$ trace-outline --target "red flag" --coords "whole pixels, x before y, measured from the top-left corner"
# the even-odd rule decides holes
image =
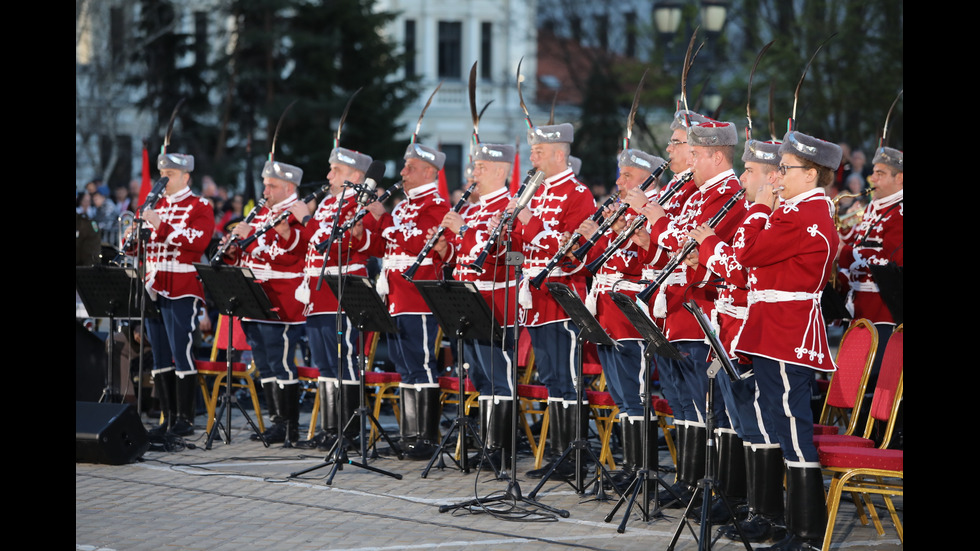
[[[520,168],[520,151],[519,146],[516,148],[515,157],[513,165],[513,172],[510,183],[510,192],[512,196],[516,196],[521,184],[522,180]]]
[[[450,200],[450,196],[446,179],[444,169],[440,169],[438,173],[438,191],[441,196],[446,200]]]
[[[152,188],[150,168],[149,154],[144,141],[142,152],[141,186],[139,200],[137,204],[140,205],[144,204],[148,195]]]

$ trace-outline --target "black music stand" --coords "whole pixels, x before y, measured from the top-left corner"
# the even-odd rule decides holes
[[[113,393],[113,379],[114,341],[115,321],[117,317],[124,317],[138,308],[134,300],[134,290],[142,288],[135,268],[117,268],[100,265],[76,267],[76,289],[89,316],[95,318],[107,317],[109,319],[108,356],[106,369],[105,386],[98,402],[112,401]],[[159,311],[155,310],[154,314],[159,317]]]
[[[579,413],[583,414],[584,397],[583,348],[585,341],[608,346],[618,346],[617,342],[608,335],[575,292],[565,285],[560,283],[550,282],[545,284],[552,296],[579,329],[576,341],[578,362],[577,363],[576,403]],[[575,488],[576,493],[583,494],[589,485],[596,484],[595,492],[598,500],[606,500],[603,482],[608,481],[615,488],[610,475],[589,445],[588,438],[582,434],[582,422],[576,422],[575,438],[554,462],[549,470],[542,478],[536,487],[528,494],[532,500],[570,453],[574,452],[575,473],[574,482],[565,480]],[[597,465],[596,475],[591,483],[585,485],[582,474],[582,454],[584,450]]]
[[[644,354],[648,363],[645,387],[647,391],[642,397],[644,405],[644,417],[642,423],[642,464],[635,477],[620,499],[604,520],[609,523],[622,505],[627,504],[627,509],[616,532],[623,533],[633,507],[640,496],[640,509],[644,522],[661,515],[659,508],[649,509],[649,503],[659,503],[659,491],[661,487],[673,495],[677,500],[681,499],[659,476],[659,459],[654,457],[654,468],[650,466],[649,447],[651,416],[652,375],[654,358],[658,356],[674,359],[682,359],[681,355],[633,298],[618,292],[610,292],[608,295],[643,338],[646,343]],[[649,487],[648,480],[654,480],[652,500],[648,494]]]
[[[368,465],[367,438],[367,419],[371,422],[379,433],[396,452],[399,459],[403,457],[402,451],[391,439],[378,421],[368,409],[365,402],[365,384],[366,358],[364,352],[364,334],[368,331],[375,331],[392,333],[397,331],[393,320],[389,314],[387,308],[375,289],[371,279],[361,276],[343,275],[343,282],[338,275],[323,275],[335,296],[339,296],[344,312],[352,324],[358,328],[359,394],[359,407],[339,431],[336,440],[321,464],[290,474],[288,478],[293,478],[320,468],[333,465],[325,483],[330,486],[336,473],[345,463],[401,480],[403,475],[390,472]],[[346,435],[349,426],[356,421],[359,427],[361,462],[352,461],[348,456],[347,449],[350,443]]]
[[[240,403],[232,390],[234,317],[247,317],[257,319],[277,319],[278,315],[273,312],[271,302],[248,268],[226,265],[212,266],[208,264],[199,263],[194,265],[205,287],[209,292],[219,309],[229,320],[227,335],[226,362],[227,371],[225,389],[219,398],[220,406],[215,408],[214,416],[205,446],[205,450],[210,450],[215,436],[223,425],[220,420],[222,412],[226,414],[224,443],[231,444],[231,406],[237,407],[255,433],[259,435],[265,447],[270,446]]]
[[[492,464],[477,430],[472,426],[471,421],[465,414],[465,386],[467,374],[463,366],[463,339],[489,338],[492,342],[502,342],[504,330],[495,321],[486,301],[472,282],[448,281],[415,281],[413,282],[446,334],[454,334],[457,344],[456,362],[460,393],[457,408],[457,415],[421,475],[423,479],[438,459],[440,470],[446,466],[442,456],[455,431],[459,430],[456,450],[460,453],[460,460],[452,459],[464,474],[469,472],[469,461],[467,445],[467,434],[472,436],[486,460]],[[499,472],[494,465],[495,474],[499,476]]]
[[[735,519],[735,512],[715,477],[716,460],[713,433],[716,421],[714,410],[714,380],[719,371],[724,370],[726,375],[734,382],[744,377],[752,376],[750,372],[740,376],[735,369],[711,322],[693,299],[682,304],[686,309],[694,315],[707,338],[714,357],[707,371],[709,382],[705,408],[706,426],[707,433],[704,477],[698,481],[692,496],[676,529],[667,550],[673,550],[685,525],[690,528],[688,516],[701,493],[700,538],[694,536],[698,543],[698,551],[711,549],[711,521],[712,495],[719,497],[727,509],[730,521]],[[742,534],[738,522],[733,522],[747,551],[753,550]]]

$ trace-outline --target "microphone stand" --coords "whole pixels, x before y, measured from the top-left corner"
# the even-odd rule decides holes
[[[511,432],[511,460],[510,464],[511,474],[502,464],[498,479],[509,481],[505,494],[494,497],[477,498],[452,505],[439,506],[439,513],[451,511],[461,508],[467,508],[478,505],[484,507],[490,503],[502,502],[513,503],[519,502],[540,508],[565,518],[570,516],[568,511],[546,505],[523,495],[516,475],[517,469],[517,442],[519,407],[518,384],[518,359],[520,326],[518,322],[519,291],[515,290],[514,302],[515,322],[513,326],[514,346],[511,352],[512,360],[512,385],[514,394],[512,404],[513,410]],[[513,266],[514,272],[513,281],[517,282],[518,290],[523,274],[524,254],[512,251],[512,233],[517,214],[516,210],[507,222],[505,241],[505,266]]]

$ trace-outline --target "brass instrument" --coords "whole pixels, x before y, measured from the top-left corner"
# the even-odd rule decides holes
[[[863,191],[859,193],[839,193],[832,199],[834,206],[834,213],[833,217],[835,225],[838,231],[845,234],[849,231],[862,220],[866,207],[864,206],[854,211],[841,214],[839,204],[841,200],[861,198],[868,195],[873,191],[873,187],[869,186]]]

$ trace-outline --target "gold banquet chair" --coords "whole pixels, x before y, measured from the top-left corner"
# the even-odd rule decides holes
[[[217,360],[218,352],[227,348],[228,337],[227,328],[227,316],[219,315],[213,339],[210,360],[195,360],[195,368],[198,373],[198,378],[205,401],[208,418],[205,432],[210,432],[213,423],[217,401],[222,388],[226,385],[227,373],[227,362]],[[260,433],[265,431],[258,399],[258,395],[254,381],[256,369],[254,363],[232,362],[232,388],[242,388],[247,389],[252,402],[258,428]],[[232,345],[236,351],[251,350],[243,333],[239,319],[233,318]]]
[[[878,343],[877,331],[872,323],[866,319],[859,319],[853,321],[841,339],[836,358],[837,371],[832,374],[819,420],[814,425],[814,434],[837,434],[841,427],[845,429],[844,434],[853,434],[855,430]]]
[[[900,324],[890,338],[885,351],[877,384],[864,434],[864,439],[870,439],[876,423],[888,420],[881,444],[876,448],[851,445],[824,445],[818,448],[821,464],[825,473],[832,475],[827,498],[828,519],[823,546],[823,551],[829,551],[841,499],[844,492],[851,493],[861,524],[868,524],[868,515],[864,514],[866,508],[879,535],[884,535],[884,530],[873,503],[872,496],[881,496],[896,528],[900,540],[904,543],[904,529],[892,498],[903,496],[904,484],[904,473],[903,450],[888,449],[903,394],[903,353],[904,349],[903,328]]]

